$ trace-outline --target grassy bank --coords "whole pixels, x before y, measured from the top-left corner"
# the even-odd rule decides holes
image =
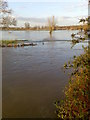
[[[36,43],[32,43],[31,41],[31,43],[27,40],[1,40],[0,43],[0,47],[18,47],[31,46],[36,46],[37,44]]]
[[[18,43],[17,40],[1,40],[0,43],[2,44],[6,44],[6,45],[10,44],[14,44]]]
[[[84,48],[84,54],[81,55],[77,57],[74,56],[74,59],[70,64],[70,62],[64,66],[66,67],[70,66],[71,63],[71,66],[73,66],[73,70],[74,70],[72,74],[71,75],[70,81],[68,85],[65,89],[65,100],[61,101],[56,101],[55,104],[57,110],[56,111],[58,118],[67,119],[67,118],[70,119],[75,119],[80,118],[84,120],[89,120],[90,110],[89,112],[90,104],[89,102],[90,98],[90,89],[89,87],[90,83],[89,78],[90,78],[89,76],[90,68],[89,64],[90,60],[90,48]]]
[[[16,40],[1,40],[0,42],[0,46],[3,47],[9,47],[16,46],[20,43],[22,43],[22,41],[18,40],[20,41]]]

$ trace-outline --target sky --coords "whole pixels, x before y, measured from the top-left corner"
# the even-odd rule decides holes
[[[19,27],[20,26],[24,25],[24,22],[30,22],[31,26],[36,26],[36,25],[38,26],[47,25],[47,21],[48,17],[55,16],[57,23],[57,25],[74,25],[78,24],[79,18],[85,17],[88,16],[88,0],[32,0],[34,1],[30,0],[8,0],[9,8],[10,8],[14,11],[13,15],[17,18],[18,22]]]

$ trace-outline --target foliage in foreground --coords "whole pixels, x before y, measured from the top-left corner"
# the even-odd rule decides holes
[[[89,94],[90,96],[89,90],[90,92],[89,84],[90,86],[89,77],[89,73],[90,65],[89,67],[90,53],[89,48],[85,47],[87,48],[84,48],[85,53],[77,57],[74,56],[74,61],[73,59],[72,63],[67,64],[66,67],[71,65],[72,66],[73,66],[74,71],[71,76],[69,84],[66,88],[65,91],[65,96],[66,96],[64,101],[58,102],[60,101],[56,102],[55,101],[55,105],[57,109],[56,111],[58,118],[67,119],[67,118],[72,119],[72,118],[74,119],[78,118],[85,119],[85,120],[89,119],[89,116],[90,112],[89,114],[90,110],[89,112],[90,105],[89,101],[90,97]]]

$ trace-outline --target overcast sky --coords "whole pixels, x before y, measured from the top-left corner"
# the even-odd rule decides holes
[[[8,0],[9,4],[9,7],[13,9],[14,11],[14,15],[18,20],[18,22],[19,26],[23,25],[24,22],[27,21],[31,23],[31,25],[46,25],[47,23],[47,19],[49,16],[53,16],[53,15],[55,16],[57,20],[57,24],[60,25],[73,25],[78,24],[78,19],[82,17],[88,16],[88,0],[47,0],[49,1],[45,0],[43,0],[41,1],[43,2],[39,2],[42,0],[38,0],[37,1],[36,3],[36,0],[31,1],[33,0]]]

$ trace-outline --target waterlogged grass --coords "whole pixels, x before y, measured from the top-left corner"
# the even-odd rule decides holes
[[[16,47],[14,48],[18,47],[31,46],[36,46],[38,44],[34,43],[33,43],[27,40],[1,40],[0,43],[0,47]]]
[[[12,40],[1,40],[0,42],[0,46],[3,47],[14,47],[12,46],[16,47],[19,45],[17,44],[21,42],[22,41]]]
[[[10,44],[16,44],[21,41],[13,40],[1,40],[0,43],[3,44],[7,45]]]
[[[89,112],[90,105],[89,101],[90,97],[90,89],[89,87],[90,83],[89,79],[90,65],[89,67],[90,54],[89,52],[90,48],[84,48],[83,46],[85,53],[77,57],[75,55],[73,61],[70,63],[71,62],[65,63],[64,68],[66,67],[67,68],[71,63],[71,68],[72,66],[74,70],[72,74],[71,75],[70,81],[68,85],[65,89],[65,99],[61,101],[56,101],[55,104],[57,110],[56,111],[58,118],[67,119],[75,119],[80,118],[84,120],[88,120],[89,118],[89,114],[90,110]]]

